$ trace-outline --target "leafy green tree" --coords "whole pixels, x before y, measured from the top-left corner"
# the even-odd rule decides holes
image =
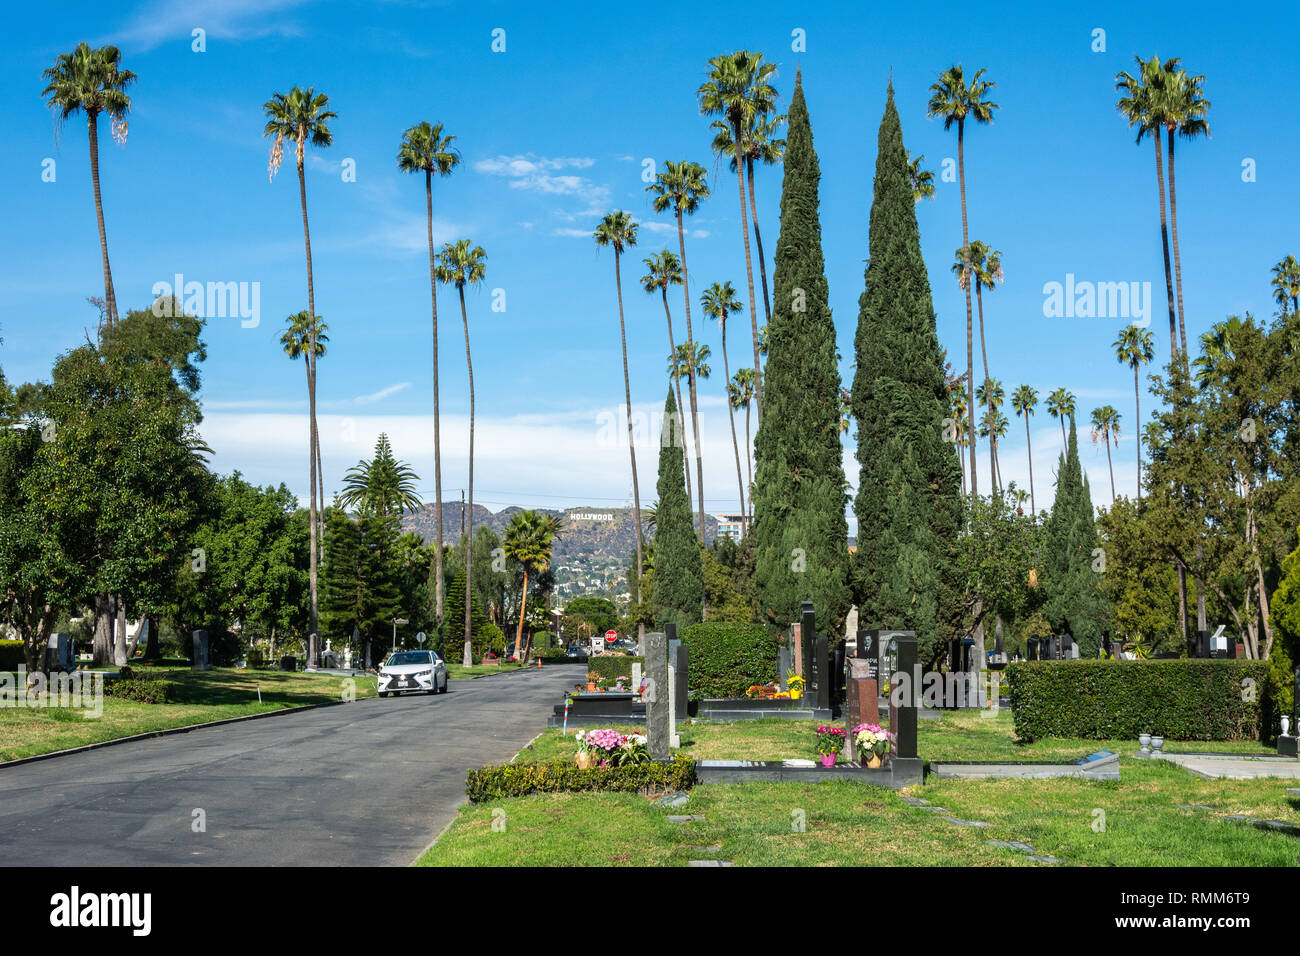
[[[1030,516],[1023,516],[1011,505],[1009,496],[996,494],[988,497],[968,499],[966,534],[962,535],[956,548],[955,565],[965,585],[964,610],[971,630],[981,629],[986,619],[993,618],[1000,633],[1003,620],[1015,621],[1033,612],[1040,602],[1041,595],[1031,581],[1030,573],[1042,560],[1042,532]]]
[[[945,653],[946,642],[959,634],[961,586],[955,572],[953,548],[961,529],[961,465],[945,423],[953,425],[951,400],[938,341],[926,267],[921,252],[905,148],[891,84],[879,130],[877,162],[869,231],[869,255],[855,339],[856,369],[850,404],[857,423],[860,476],[854,509],[858,519],[858,548],[855,561],[854,588],[861,626],[916,630],[921,659],[933,662]]]
[[[1067,452],[1059,461],[1056,492],[1052,510],[1044,526],[1044,553],[1042,581],[1046,597],[1044,612],[1050,624],[1059,633],[1071,633],[1078,645],[1083,656],[1095,656],[1103,630],[1106,612],[1105,597],[1100,585],[1098,560],[1105,552],[1094,553],[1099,546],[1089,483],[1079,463],[1074,420],[1071,416]]]
[[[370,647],[372,662],[383,658],[385,649],[391,639],[392,619],[399,616],[410,617],[409,610],[404,606],[397,576],[398,537],[395,517],[366,514],[354,521],[337,504],[326,512],[325,565],[326,569],[325,624],[342,641],[350,641],[354,632],[360,632],[362,644],[358,649],[364,656],[364,648]]]
[[[701,619],[704,598],[699,546],[691,516],[691,504],[686,495],[679,450],[685,441],[684,430],[671,386],[666,398],[658,470],[657,492],[659,496],[655,519],[657,585],[653,597],[652,606],[656,627],[673,623],[680,629]]]
[[[121,68],[121,53],[117,47],[109,45],[94,49],[82,41],[71,53],[58,55],[54,65],[42,73],[48,84],[42,93],[61,123],[78,112],[84,113],[87,121],[93,196],[101,248],[105,290],[105,314],[109,328],[117,322],[118,313],[108,253],[99,174],[98,116],[103,113],[110,117],[113,139],[124,145],[127,135],[127,115],[132,104],[127,90],[137,78],[136,73]]]
[[[1101,545],[1106,556],[1105,571],[1100,578],[1111,612],[1111,637],[1146,656],[1169,651],[1181,654],[1182,648],[1176,639],[1178,591],[1177,575],[1159,545],[1159,534],[1152,526],[1153,509],[1126,498],[1121,498],[1097,518]]]
[[[565,614],[586,622],[590,627],[588,633],[601,633],[617,628],[619,621],[615,603],[606,598],[591,596],[579,596],[567,602],[564,608]]]
[[[415,486],[420,477],[405,463],[395,459],[387,435],[381,433],[376,443],[374,457],[368,461],[363,460],[349,470],[345,477],[343,493],[338,497],[341,507],[357,510],[361,515],[388,516],[399,516],[405,511],[415,511],[420,505],[420,499]]]
[[[763,622],[779,628],[797,619],[801,601],[813,601],[821,632],[839,633],[851,602],[848,580],[846,495],[839,430],[839,374],[836,358],[835,329],[829,305],[818,210],[820,172],[801,81],[797,72],[789,112],[779,239],[775,258],[773,319],[769,327],[765,414],[761,414],[756,439],[756,488],[752,529],[756,552],[755,586]]]
[[[549,569],[553,552],[554,539],[562,531],[562,523],[559,518],[537,511],[523,510],[513,515],[504,532],[502,545],[505,556],[519,564],[524,571],[517,630],[514,646],[515,657],[524,659],[527,655],[523,645],[523,631],[527,606],[529,574]]]
[[[444,134],[442,124],[424,121],[404,131],[397,158],[398,169],[406,173],[424,172],[426,191],[426,221],[431,291],[432,384],[434,417],[434,446],[435,524],[436,546],[434,553],[436,620],[441,625],[444,608],[443,553],[443,509],[441,481],[437,286],[433,226],[432,178],[435,174],[446,177],[462,161],[459,151],[453,146],[454,136]]]

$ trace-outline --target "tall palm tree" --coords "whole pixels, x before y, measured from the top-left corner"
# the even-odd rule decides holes
[[[690,346],[686,343],[679,343],[676,352],[669,355],[667,368],[670,378],[681,378],[686,377],[690,374],[692,366],[698,378],[706,380],[711,376],[711,368],[706,362],[711,356],[711,348],[705,343],[698,343],[693,358],[689,350]]]
[[[704,293],[701,298],[701,304],[706,314],[717,320],[721,336],[721,346],[724,363],[724,380],[730,388],[732,382],[726,346],[726,322],[729,315],[740,310],[744,306],[738,299],[731,282],[714,282]],[[739,500],[742,519],[742,534],[747,533],[748,525],[744,480],[741,470],[738,440],[735,425],[734,406],[729,396],[728,407],[740,496]]]
[[[968,246],[956,250],[952,271],[957,278],[959,286],[966,291],[969,278],[974,280],[984,381],[989,382],[989,372],[982,304],[982,291],[987,287],[990,291],[1004,278],[999,251],[993,250],[981,240],[971,240]],[[976,394],[980,395],[983,390],[977,387]],[[986,411],[993,410],[986,405]]]
[[[1022,384],[1016,388],[1012,396],[1012,406],[1016,416],[1023,416],[1025,420],[1029,472],[1031,512],[1037,516],[1032,465],[1032,448],[1030,432],[1029,419],[1035,412],[1038,401],[1038,392],[1029,385]]]
[[[924,153],[912,158],[909,152],[907,156],[908,166],[908,173],[915,203],[923,199],[934,200],[935,194],[934,176],[933,171],[922,168]]]
[[[308,142],[321,149],[332,145],[333,137],[328,125],[337,115],[328,109],[328,96],[309,87],[305,90],[295,86],[287,94],[275,93],[263,108],[267,118],[264,130],[264,137],[274,137],[268,169],[272,181],[282,162],[284,142],[290,138],[296,145],[296,167],[298,175],[306,257],[309,325],[309,342],[305,356],[308,366],[309,408],[309,442],[316,436],[316,373],[314,283],[305,182],[305,149]],[[316,494],[315,457],[309,448],[312,475],[310,499],[309,628],[309,667],[317,667],[319,646],[318,621],[319,597],[318,593],[317,526],[318,507]]]
[[[1063,449],[1068,445],[1063,422],[1068,418],[1073,419],[1076,409],[1075,396],[1063,387],[1059,387],[1048,396],[1047,403],[1049,414],[1058,419],[1061,426],[1063,445]]]
[[[990,438],[991,483],[994,491],[1000,490],[1001,483],[998,450],[999,441],[1006,434],[1005,417],[1001,416],[1000,409],[1005,397],[1003,385],[998,379],[987,379],[976,390],[977,403],[986,407],[979,435]],[[986,423],[995,422],[1000,418],[1003,424],[1002,429],[990,429]]]
[[[665,161],[665,168],[645,190],[654,194],[653,207],[656,213],[671,209],[675,215],[679,239],[679,250],[685,306],[688,355],[695,355],[689,287],[689,274],[686,263],[684,239],[684,215],[693,215],[697,210],[700,202],[709,195],[705,169],[697,163]],[[688,369],[688,385],[696,460],[697,481],[699,495],[698,532],[701,542],[705,533],[704,516],[704,484],[702,474],[702,454],[699,427],[696,374],[693,366]]]
[[[1116,500],[1113,470],[1113,463],[1111,459],[1111,440],[1117,446],[1120,433],[1120,413],[1111,406],[1107,405],[1093,410],[1092,419],[1091,438],[1094,444],[1100,440],[1106,445],[1112,492],[1112,503]]]
[[[648,294],[653,294],[656,290],[660,292],[666,316],[671,353],[675,354],[677,347],[672,329],[671,311],[667,299],[667,286],[672,285],[681,285],[683,281],[680,262],[675,254],[666,249],[642,259],[647,268],[647,273],[641,279],[643,287]],[[683,441],[684,476],[689,500],[693,498],[688,449]],[[676,394],[677,407],[680,415],[685,407],[681,394],[680,380],[674,379],[673,383]]]
[[[438,255],[436,278],[445,284],[454,284],[458,293],[464,331],[470,402],[470,415],[466,525],[467,542],[473,542],[475,395],[465,294],[465,285],[479,285],[485,277],[485,251],[479,246],[471,247],[470,240],[462,239],[454,243],[445,243]],[[472,648],[471,602],[467,597],[465,606],[463,660],[464,666],[473,666]],[[465,564],[465,594],[472,594],[472,561],[467,557]]]
[[[554,538],[562,531],[562,522],[557,518],[537,511],[523,510],[513,515],[503,532],[502,547],[507,557],[520,563],[523,569],[523,582],[520,611],[515,642],[515,659],[522,659],[522,633],[526,609],[529,577],[531,573],[543,571],[550,565]]]
[[[1289,254],[1272,268],[1273,278],[1270,283],[1274,290],[1274,297],[1280,307],[1284,318],[1288,313],[1288,303],[1292,314],[1300,314],[1300,264],[1294,255]]]
[[[432,181],[433,175],[448,176],[460,162],[460,153],[453,147],[454,135],[444,135],[442,123],[432,124],[426,121],[409,128],[404,132],[397,157],[398,169],[406,173],[424,172],[426,187],[426,217],[431,295],[432,376],[435,474],[435,528],[437,545],[435,551],[435,622],[441,626],[444,608],[443,502],[441,488],[439,376],[438,341],[437,288],[433,226]]]
[[[741,50],[709,58],[709,78],[697,91],[701,113],[707,116],[720,116],[730,127],[732,141],[743,156],[750,148],[746,137],[754,125],[755,118],[772,111],[776,98],[776,93],[770,82],[776,74],[776,65],[764,62],[762,53]],[[737,162],[736,167],[741,213],[742,234],[745,254],[749,309],[754,342],[755,404],[760,422],[762,413],[762,383],[757,312],[754,289],[752,257],[749,239],[748,211],[746,207],[745,164]]]
[[[766,111],[772,108],[772,103],[760,103],[745,137],[748,147],[744,152],[749,209],[752,222],[758,259],[766,323],[771,321],[771,307],[765,258],[759,225],[754,184],[754,165],[757,160],[766,165],[775,165],[783,161],[786,141],[776,136],[780,126],[787,121],[786,115],[769,116]],[[720,156],[730,157],[729,170],[736,172],[736,149],[730,126],[723,120],[715,120],[711,125],[716,131],[712,149]]]
[[[125,144],[128,127],[126,118],[132,104],[126,90],[137,78],[136,73],[120,68],[121,56],[118,48],[110,45],[95,49],[81,41],[72,53],[58,55],[53,66],[43,71],[42,77],[49,82],[42,94],[62,123],[79,111],[86,115],[94,205],[101,249],[105,289],[105,316],[108,327],[116,323],[118,315],[106,237],[99,174],[98,118],[102,112],[110,116],[112,137],[120,144]]]
[[[928,116],[943,118],[945,131],[956,123],[958,144],[958,164],[962,221],[963,249],[966,253],[965,269],[970,269],[966,190],[964,171],[964,136],[966,120],[972,120],[979,124],[990,124],[998,104],[984,99],[988,92],[996,86],[995,82],[983,80],[984,68],[977,71],[968,84],[960,63],[944,71],[930,88],[931,96],[928,105]],[[967,321],[967,375],[968,387],[973,395],[973,319],[969,279],[964,284]],[[972,439],[970,449],[971,495],[979,494],[975,469],[975,445],[973,438],[976,432],[973,402],[968,409],[968,430]]]
[[[309,327],[311,319],[307,311],[302,311],[287,317],[286,328],[281,336],[280,343],[286,355],[293,361],[304,356],[304,366],[307,371],[305,356],[313,333]],[[315,473],[320,502],[324,503],[323,482],[319,436],[313,422],[311,442],[315,457]],[[328,341],[328,326],[320,316],[315,316],[315,344],[314,361],[325,354]],[[318,543],[323,553],[324,520],[323,507],[318,515],[319,537]],[[307,388],[310,394],[310,375]]]
[[[1204,75],[1189,76],[1183,69],[1177,67],[1178,57],[1166,62],[1167,80],[1165,84],[1166,108],[1163,112],[1167,134],[1170,217],[1180,341],[1180,347],[1186,364],[1187,352],[1186,329],[1184,317],[1180,251],[1178,235],[1175,171],[1175,133],[1190,141],[1202,135],[1208,138],[1210,134],[1206,117],[1211,104],[1202,95]]]
[[[395,458],[387,435],[382,432],[377,441],[373,458],[361,461],[346,473],[343,492],[336,497],[340,507],[356,509],[362,516],[389,517],[416,510],[421,502],[415,487],[420,478],[408,464]]]
[[[1146,61],[1135,55],[1134,59],[1139,71],[1136,77],[1125,71],[1115,76],[1115,89],[1124,94],[1117,102],[1117,109],[1137,131],[1136,142],[1139,146],[1144,136],[1151,135],[1154,144],[1159,196],[1160,225],[1166,284],[1171,346],[1171,360],[1176,360],[1178,353],[1178,334],[1167,216],[1162,144],[1159,132],[1166,125],[1168,100],[1164,92],[1173,61],[1162,63],[1157,55]]]
[[[1139,371],[1142,365],[1150,363],[1154,357],[1153,337],[1149,330],[1129,324],[1123,327],[1113,345],[1118,363],[1128,365],[1133,369],[1135,394],[1135,432],[1137,439],[1137,499],[1141,498],[1142,446],[1140,404]]]
[[[597,247],[609,246],[614,250],[614,256],[626,400],[628,441],[632,472],[634,516],[636,531],[636,602],[641,603],[641,576],[644,570],[644,550],[639,493],[639,482],[636,465],[626,339],[621,283],[620,259],[624,249],[635,245],[637,240],[637,224],[626,211],[618,210],[604,215],[593,234]]]
[[[732,409],[744,408],[746,419],[746,485],[752,502],[753,488],[752,465],[752,445],[750,429],[750,407],[754,400],[754,374],[751,368],[740,368],[731,378],[728,388],[729,403]]]

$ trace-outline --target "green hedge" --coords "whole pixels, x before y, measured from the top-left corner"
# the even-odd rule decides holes
[[[0,640],[0,671],[17,671],[19,665],[25,665],[24,642],[20,640]]]
[[[600,655],[589,658],[588,663],[588,671],[597,673],[600,677],[614,682],[619,677],[631,678],[633,663],[640,663],[644,673],[645,669],[645,661],[644,657],[610,655]]]
[[[731,622],[706,622],[688,626],[681,631],[681,640],[689,651],[688,674],[688,692],[692,698],[740,698],[753,684],[764,684],[777,678],[777,643],[763,625]]]
[[[1094,660],[1021,662],[1008,666],[1009,695],[1016,734],[1025,741],[1051,737],[1094,739],[1135,739],[1141,733],[1157,734],[1171,740],[1260,740],[1261,730],[1268,732],[1274,707],[1267,691],[1267,661],[1183,659],[1179,660],[1119,661]]]
[[[119,678],[105,681],[104,690],[105,696],[151,704],[167,703],[172,699],[173,682],[161,679]]]
[[[582,770],[572,760],[533,764],[510,764],[487,766],[468,772],[466,792],[471,802],[477,803],[538,793],[607,792],[637,792],[656,793],[690,788],[695,783],[695,766],[693,760],[678,754],[668,763],[651,762],[647,764],[597,768]]]

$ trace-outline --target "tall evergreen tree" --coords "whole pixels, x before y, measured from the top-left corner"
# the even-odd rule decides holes
[[[1078,645],[1082,656],[1095,656],[1102,630],[1106,603],[1094,565],[1098,539],[1089,484],[1080,467],[1073,414],[1071,415],[1066,455],[1059,459],[1056,493],[1051,513],[1044,526],[1044,565],[1042,578],[1046,596],[1044,613],[1056,633],[1070,633]]]
[[[840,439],[840,381],[836,356],[835,330],[828,300],[818,209],[820,172],[799,72],[790,103],[779,235],[775,259],[773,314],[768,334],[768,355],[763,386],[763,412],[755,440],[756,468],[752,530],[756,549],[755,586],[762,621],[780,627],[797,620],[801,601],[813,601],[819,632],[839,633],[850,606],[846,515],[847,496]]]
[[[916,630],[922,660],[937,659],[961,622],[956,618],[961,596],[955,585],[953,548],[961,529],[961,466],[944,420],[953,418],[927,273],[921,251],[910,170],[891,82],[878,135],[878,151],[869,229],[869,257],[855,340],[856,368],[850,404],[857,422],[860,481],[854,508],[858,521],[858,547],[854,568],[854,588],[861,626]]]
[[[463,650],[463,622],[466,618],[465,601],[465,573],[463,567],[457,571],[447,591],[445,607],[445,619],[443,656],[452,657]],[[476,661],[489,650],[504,650],[504,639],[500,648],[490,648],[480,645],[479,631],[490,621],[481,606],[476,592],[471,603],[470,619],[474,636],[471,654],[477,654]]]
[[[660,450],[657,488],[658,500],[655,529],[655,585],[652,596],[652,610],[657,627],[673,621],[679,629],[701,620],[703,604],[703,575],[699,543],[693,525],[690,501],[686,494],[684,469],[681,451],[685,443],[683,422],[671,386],[666,399]]]

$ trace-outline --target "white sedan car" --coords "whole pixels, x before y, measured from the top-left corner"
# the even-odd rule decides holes
[[[428,694],[446,693],[448,684],[448,675],[445,663],[434,651],[400,651],[392,654],[380,668],[378,680],[378,695],[386,698],[390,693],[421,692]]]

